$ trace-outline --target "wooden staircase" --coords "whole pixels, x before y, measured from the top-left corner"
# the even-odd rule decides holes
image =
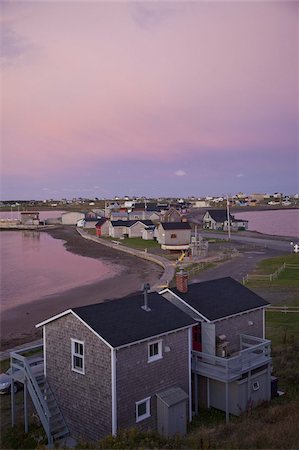
[[[54,394],[51,389],[47,380],[43,374],[34,375],[28,362],[28,358],[16,352],[12,352],[10,355],[11,359],[12,377],[11,402],[12,420],[12,427],[15,423],[15,395],[13,387],[13,383],[16,381],[24,384],[24,410],[25,432],[28,432],[27,394],[29,393],[35,408],[48,439],[48,447],[53,447],[54,443],[69,436],[69,431]]]
[[[58,440],[62,439],[69,436],[69,431],[55,397],[45,377],[43,376],[37,378],[37,382],[50,413],[49,424],[49,429],[51,437],[51,441],[54,443]]]

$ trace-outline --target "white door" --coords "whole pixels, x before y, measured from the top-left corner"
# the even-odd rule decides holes
[[[216,347],[215,328],[215,324],[211,324],[203,322],[201,323],[202,337],[202,352],[207,354],[214,355],[216,354]]]

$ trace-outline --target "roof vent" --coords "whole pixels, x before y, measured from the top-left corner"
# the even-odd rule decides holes
[[[151,311],[151,310],[148,306],[148,299],[147,294],[150,289],[150,284],[148,283],[146,283],[142,285],[142,289],[144,294],[144,304],[141,308],[147,312]]]

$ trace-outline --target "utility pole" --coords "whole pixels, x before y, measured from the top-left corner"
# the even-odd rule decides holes
[[[229,242],[231,238],[230,229],[230,219],[229,204],[228,193],[227,195],[227,213],[228,229],[228,238]]]

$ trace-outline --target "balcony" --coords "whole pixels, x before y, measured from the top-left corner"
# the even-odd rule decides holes
[[[192,371],[200,375],[223,382],[229,382],[237,380],[242,374],[271,362],[271,341],[264,339],[241,334],[240,337],[240,351],[229,357],[220,357],[201,352],[192,351]]]

